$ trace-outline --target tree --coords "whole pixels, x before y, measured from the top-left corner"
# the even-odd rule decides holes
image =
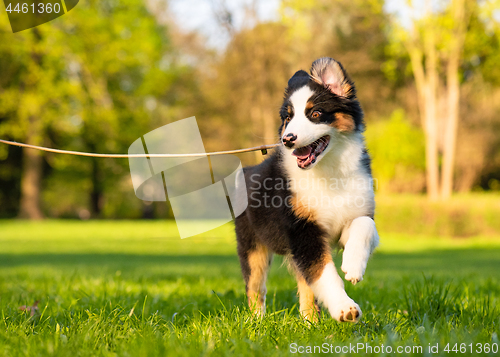
[[[443,8],[436,8],[431,0],[425,0],[422,17],[413,17],[408,30],[399,24],[394,26],[396,41],[402,41],[409,56],[417,90],[420,114],[425,133],[427,193],[432,200],[448,198],[451,194],[453,186],[453,178],[459,110],[460,86],[460,66],[462,62],[466,32],[471,14],[474,9],[472,0],[453,0]],[[412,8],[412,14],[418,14],[420,9]],[[442,154],[442,169],[440,172],[440,150]],[[440,115],[443,111],[444,106],[444,117]]]
[[[34,145],[43,145],[46,130],[58,117],[67,114],[68,107],[66,103],[73,84],[66,82],[59,69],[65,66],[60,56],[61,46],[53,41],[54,35],[44,29],[35,28],[15,34],[9,33],[8,28],[2,27],[0,34],[0,58],[6,66],[2,65],[2,78],[0,82],[0,135],[8,137]],[[43,158],[43,154],[31,149],[23,149],[21,187],[19,216],[23,218],[38,219],[43,217],[40,202]]]
[[[183,95],[193,84],[190,67],[178,60],[180,56],[172,46],[167,27],[159,23],[142,0],[125,0],[118,3],[111,1],[92,1],[80,4],[75,11],[34,29],[12,34],[7,27],[0,34],[0,63],[2,70],[0,81],[0,136],[32,144],[95,152],[126,152],[132,142],[150,130],[174,120],[181,119],[178,107],[185,105]],[[88,206],[93,216],[100,216],[107,204],[107,212],[120,209],[108,199],[121,186],[116,183],[129,178],[127,160],[109,160],[68,157],[55,159],[51,154],[42,155],[34,150],[25,150],[23,157],[24,164],[21,179],[20,217],[37,218],[42,216],[41,198],[42,184],[50,182],[58,191],[50,190],[51,202],[60,205],[66,195],[65,189],[78,180],[82,192],[88,195]],[[55,183],[44,179],[43,167],[54,172],[59,181]],[[61,214],[61,210],[46,206],[46,211]],[[74,170],[64,177],[59,174]],[[131,182],[128,188],[133,196]],[[70,209],[75,209],[74,205],[69,204]]]

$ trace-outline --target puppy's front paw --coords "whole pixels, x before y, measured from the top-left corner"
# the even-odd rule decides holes
[[[345,256],[341,268],[342,270],[345,274],[345,278],[348,282],[349,280],[354,285],[359,282],[363,280],[364,270],[365,270],[362,264],[350,261],[346,261]]]
[[[350,281],[354,285],[359,282],[363,280],[363,276],[366,268],[367,263],[367,259],[364,258],[365,254],[356,254],[351,251],[353,250],[345,250],[343,256],[343,261],[341,269],[345,274],[345,280]]]
[[[340,322],[352,322],[354,323],[358,322],[362,315],[360,307],[351,299],[347,299],[347,300],[343,302],[338,304],[331,309],[330,312],[333,318]]]

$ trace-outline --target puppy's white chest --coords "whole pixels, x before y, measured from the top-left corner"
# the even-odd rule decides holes
[[[339,237],[342,230],[347,223],[358,217],[363,216],[372,215],[374,206],[373,197],[373,191],[370,178],[360,174],[342,178],[330,177],[308,177],[307,180],[302,180],[302,185],[297,185],[293,191],[297,198],[303,204],[308,206],[318,224],[326,230],[331,238],[335,239]]]
[[[348,138],[332,138],[330,151],[324,154],[325,155],[318,164],[309,170],[303,170],[297,167],[296,158],[289,152],[283,151],[283,162],[289,178],[292,182],[291,191],[302,206],[306,206],[308,211],[312,213],[311,217],[334,239],[339,237],[345,225],[357,217],[374,215],[374,203],[373,182],[371,176],[361,162],[364,147],[362,136],[358,135]]]

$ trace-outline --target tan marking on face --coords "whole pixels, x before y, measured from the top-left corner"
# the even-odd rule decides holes
[[[283,123],[281,134],[281,136],[282,138],[285,131],[287,123],[286,118]],[[292,115],[292,108],[291,106],[287,106],[287,112],[290,118]]]
[[[301,199],[294,195],[294,196],[291,197],[290,202],[292,209],[296,216],[300,218],[305,219],[311,222],[316,222],[316,215],[306,200]]]
[[[314,105],[315,104],[311,101],[308,101],[306,104],[305,108],[307,109],[311,109]]]
[[[258,244],[255,250],[251,251],[248,256],[248,263],[250,267],[250,274],[247,286],[247,293],[249,308],[255,313],[263,313],[265,308],[266,288],[266,281],[272,255],[266,247],[260,244]]]
[[[355,125],[353,117],[347,114],[343,113],[336,113],[335,116],[336,120],[330,125],[334,127],[339,131],[342,132],[350,132],[354,131],[355,127]]]

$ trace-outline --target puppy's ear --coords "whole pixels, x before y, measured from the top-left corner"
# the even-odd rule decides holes
[[[337,95],[349,98],[355,96],[355,91],[353,83],[340,63],[331,58],[325,57],[313,62],[311,69],[311,76],[313,80],[327,88],[333,93]]]
[[[289,79],[288,83],[288,87],[292,87],[296,82],[302,82],[307,81],[310,77],[310,76],[307,72],[303,70],[299,70]]]

